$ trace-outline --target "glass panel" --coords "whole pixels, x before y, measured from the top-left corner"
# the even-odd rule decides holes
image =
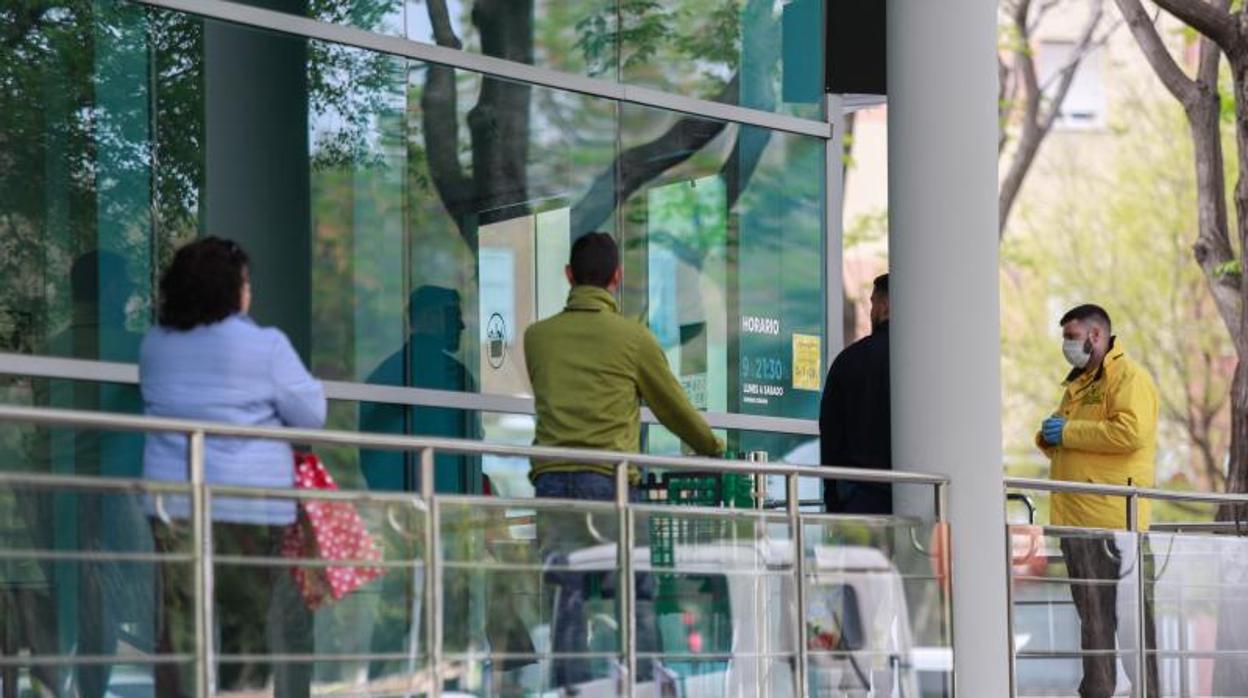
[[[622,29],[618,36],[622,81],[756,109],[817,119],[822,118],[823,72],[823,0],[806,0],[778,3],[767,0],[697,0],[679,3],[659,3],[621,0],[619,7]]]
[[[625,312],[650,323],[695,402],[709,410],[810,418],[817,409],[822,335],[823,141],[630,105],[124,3],[49,5],[58,22],[18,23],[12,66],[22,65],[21,74],[3,82],[6,132],[24,135],[5,141],[0,244],[10,245],[0,283],[0,350],[132,362],[157,305],[154,280],[178,245],[203,232],[235,238],[250,252],[255,320],[280,327],[320,378],[437,390],[525,395],[528,391],[521,338],[527,324],[561,310],[566,289],[562,271],[572,239],[591,230],[616,231],[626,256]],[[357,416],[365,429],[476,437],[484,426],[446,413],[370,407]],[[138,411],[137,395],[48,399],[60,406]],[[451,490],[477,488],[478,464],[442,465]],[[479,15],[512,12],[510,3],[475,3]],[[345,18],[389,17],[393,11],[380,7]],[[545,14],[570,20],[577,12],[564,6]],[[465,3],[447,12],[469,13]]]
[[[55,695],[58,689],[68,690],[70,695],[147,696],[153,695],[156,672],[164,671],[191,670],[191,665],[174,662],[164,662],[145,664],[133,657],[125,657],[124,662],[106,667],[102,670],[107,678],[106,693],[100,695],[98,685],[89,688],[82,680],[81,673],[88,670],[60,666],[44,665],[33,666],[11,665],[0,669],[0,695],[11,696],[36,696]]]
[[[793,661],[796,594],[789,528],[785,516],[680,507],[644,507],[637,510],[635,563],[647,573],[637,575],[638,681],[667,682],[699,695],[757,695],[781,688],[792,690],[791,675],[773,669]]]
[[[0,16],[12,32],[0,58],[0,99],[7,105],[0,119],[0,131],[18,136],[7,139],[2,149],[5,166],[0,174],[0,208],[4,213],[0,240],[0,350],[134,362],[141,334],[149,324],[153,253],[153,227],[161,215],[150,206],[155,193],[170,183],[153,172],[150,148],[165,135],[152,131],[150,63],[161,55],[163,46],[150,51],[145,36],[155,29],[139,6],[109,2],[47,4],[26,11],[5,11]]]
[[[513,61],[566,72],[611,80],[616,80],[618,47],[616,3],[609,0],[529,0],[522,2],[503,0],[405,0],[406,36],[415,40],[463,49]]]
[[[148,662],[173,661],[176,650],[160,643],[157,619],[176,610],[158,598],[155,581],[161,568],[187,573],[191,568],[189,547],[158,549],[153,545],[150,502],[144,494],[124,489],[50,487],[5,483],[0,489],[0,624],[6,657],[22,655],[45,659],[58,655],[117,657],[119,662],[95,661],[78,665],[56,662],[29,669],[0,669],[0,684],[6,695],[18,695],[12,688],[43,686],[50,694],[70,688],[72,695],[104,695],[104,691],[151,685],[152,666],[126,666]]]
[[[1048,533],[1040,526],[1016,525],[1008,527],[1011,535],[1015,649],[1018,661],[1017,684],[1019,695],[1049,695],[1076,692],[1082,682],[1094,694],[1135,685],[1138,611],[1136,605],[1138,572],[1135,535],[1127,532],[1094,531]]]
[[[300,0],[245,0],[244,3],[309,16],[322,21],[353,26],[372,31],[570,73],[614,80],[617,74],[618,28],[616,3],[611,0],[528,0],[521,2],[490,0],[335,0],[311,3]]]
[[[444,502],[441,507],[444,605],[444,650],[456,689],[474,693],[496,691],[503,685],[530,691],[577,684],[584,690],[611,677],[619,665],[618,558],[617,549],[618,513],[611,504],[576,502],[547,503],[536,500],[530,508],[476,499]]]
[[[425,633],[424,514],[414,499],[389,498],[383,501],[348,501],[306,491],[288,499],[213,494],[214,605],[213,614],[220,662],[217,688],[224,692],[263,688],[270,678],[296,692],[301,685],[350,687],[349,694],[385,686],[401,686],[424,675],[427,669]],[[189,605],[189,579],[168,578],[161,580],[170,604]],[[185,541],[190,532],[186,521],[173,512],[174,520],[158,529],[158,541]],[[254,655],[317,655],[325,658],[314,663],[268,662]],[[168,620],[176,637],[179,618],[185,623],[188,617],[174,615]],[[295,513],[294,504],[299,508],[299,526],[290,526]]]
[[[1153,606],[1157,670],[1161,695],[1233,695],[1248,679],[1248,639],[1237,620],[1248,608],[1248,569],[1244,564],[1248,542],[1236,536],[1150,533],[1145,536],[1146,569],[1150,583],[1146,584],[1146,596]]]
[[[824,0],[794,0],[778,3],[765,0],[687,0],[679,4],[644,0],[529,0],[525,2],[490,0],[341,0],[308,4],[298,0],[252,1],[246,3],[307,15],[327,22],[347,24],[373,31],[574,74],[638,84],[663,91],[813,119],[822,119],[824,79]]]
[[[820,517],[804,523],[807,566],[806,592],[807,604],[806,628],[812,692],[845,691],[882,691],[887,695],[918,695],[919,684],[936,695],[947,695],[952,685],[952,658],[950,601],[948,587],[947,529],[912,520]]]
[[[492,493],[500,497],[517,498],[533,496],[533,486],[528,476],[530,467],[529,459],[520,457],[487,455],[482,457],[482,474],[489,479]],[[523,446],[531,445],[534,441],[536,422],[532,415],[486,413],[482,415],[484,440],[493,443]]]
[[[818,411],[824,299],[821,260],[809,250],[821,249],[823,236],[822,141],[630,105],[621,105],[623,206],[622,217],[626,276],[623,297],[623,313],[645,317],[694,404],[706,410],[814,419]],[[676,446],[671,436],[654,430],[647,439],[652,452],[671,452]],[[651,180],[653,184],[633,190],[628,183]]]

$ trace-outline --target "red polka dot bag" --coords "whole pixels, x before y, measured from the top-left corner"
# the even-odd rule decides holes
[[[294,560],[308,560],[365,562],[382,561],[382,553],[354,506],[349,502],[324,499],[308,499],[300,502],[298,520],[289,526],[283,539],[282,556]],[[339,599],[384,574],[380,567],[352,565],[311,567],[296,565],[291,570],[296,585],[308,607],[314,610]],[[297,453],[295,457],[295,487],[299,489],[320,490],[338,490],[337,485],[318,457],[311,453]]]

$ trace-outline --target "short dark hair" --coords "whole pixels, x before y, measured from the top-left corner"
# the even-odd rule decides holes
[[[83,254],[73,261],[70,274],[71,286],[71,297],[78,302],[93,302],[100,299],[101,283],[131,285],[126,260],[118,254],[107,250],[94,249]]]
[[[608,234],[601,232],[592,232],[582,236],[574,242],[570,256],[570,265],[572,272],[573,282],[578,285],[590,285],[605,288],[609,285],[620,264],[619,249],[614,239]]]
[[[203,325],[216,323],[241,310],[242,288],[248,265],[248,257],[245,251],[233,241],[215,237],[206,237],[183,246],[175,254],[173,260],[160,279],[159,324],[167,328],[184,331]]]
[[[1107,332],[1112,332],[1112,323],[1109,314],[1100,306],[1093,304],[1082,304],[1071,309],[1064,314],[1059,322],[1059,326],[1064,326],[1068,323],[1074,321],[1091,321],[1104,327]]]
[[[873,282],[873,293],[887,297],[889,294],[889,275],[886,273],[875,278]]]

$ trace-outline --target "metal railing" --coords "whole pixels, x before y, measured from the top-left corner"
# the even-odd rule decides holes
[[[1124,530],[1134,538],[1135,565],[1131,573],[1134,577],[1136,625],[1135,675],[1140,686],[1132,686],[1136,696],[1147,696],[1147,660],[1150,653],[1159,654],[1157,647],[1149,648],[1146,634],[1147,580],[1144,562],[1146,532],[1162,533],[1231,534],[1243,535],[1245,531],[1238,520],[1233,522],[1176,522],[1152,524],[1140,521],[1140,502],[1145,500],[1224,505],[1248,505],[1248,494],[1211,493],[1176,491],[1152,488],[1015,477],[1005,477],[1004,482],[1007,500],[1018,499],[1016,492],[1038,492],[1095,495],[1121,497],[1124,503]],[[1017,695],[1017,650],[1015,646],[1015,625],[1014,576],[1011,568],[1007,589],[1009,604],[1011,695]],[[1061,535],[1098,534],[1119,530],[1089,527],[1045,525],[1042,533]],[[1041,652],[1044,658],[1079,658],[1091,654],[1086,649],[1075,652]],[[1201,652],[1182,650],[1178,654],[1212,658],[1222,655],[1236,654],[1234,650]],[[1012,537],[1007,535],[1007,564],[1013,564]],[[1033,524],[1036,510],[1028,498],[1023,497]],[[1071,579],[1070,584],[1087,581]]]
[[[631,469],[637,467],[786,478],[785,516],[793,536],[793,576],[796,582],[797,627],[795,631],[794,680],[798,695],[807,695],[806,579],[803,522],[833,520],[832,515],[803,513],[798,496],[798,479],[804,477],[933,487],[937,522],[945,522],[948,477],[933,474],[652,455],[591,450],[493,444],[459,439],[328,430],[244,426],[198,421],[60,409],[0,405],[0,423],[115,431],[183,434],[187,439],[187,484],[86,476],[9,473],[0,474],[0,486],[25,485],[76,488],[102,487],[145,492],[168,490],[190,495],[192,549],[188,558],[194,568],[194,660],[197,696],[210,695],[215,676],[216,651],[212,643],[213,554],[211,496],[218,494],[299,499],[309,496],[305,490],[241,487],[207,483],[205,475],[205,438],[214,437],[264,439],[299,444],[415,452],[419,453],[420,493],[316,492],[310,496],[359,501],[400,499],[414,503],[424,514],[425,575],[423,592],[429,620],[425,625],[432,695],[440,695],[443,684],[443,619],[442,560],[439,508],[442,499],[465,500],[465,496],[441,497],[434,490],[435,454],[508,456],[612,466],[616,488],[614,503],[619,529],[617,548],[620,585],[620,644],[623,650],[622,693],[633,695],[638,655],[635,619],[636,596],[633,554],[634,503],[629,501]],[[108,663],[110,658],[65,655],[3,660],[0,664],[61,663],[65,664]],[[179,657],[165,657],[154,661],[176,661]],[[117,661],[132,663],[133,657]]]

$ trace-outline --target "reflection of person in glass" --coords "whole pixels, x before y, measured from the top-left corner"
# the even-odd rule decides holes
[[[135,362],[142,336],[127,329],[127,308],[136,291],[125,259],[119,254],[97,249],[80,256],[71,267],[71,284],[74,301],[74,321],[68,332],[76,357]],[[79,610],[80,629],[79,652],[86,655],[108,655],[116,652],[120,624],[136,622],[141,629],[148,625],[151,587],[150,566],[131,563],[104,562],[84,565],[82,606]],[[151,544],[137,499],[130,496],[85,497],[79,508],[83,547],[103,551],[151,550]],[[80,430],[75,433],[75,470],[110,476],[138,477],[143,437],[137,434]],[[72,387],[76,408],[108,412],[139,413],[142,405],[136,387],[129,385],[79,383]],[[104,696],[107,690],[112,667],[104,664],[78,669],[83,696]]]
[[[1035,438],[1037,446],[1050,458],[1053,480],[1153,487],[1159,398],[1149,372],[1128,357],[1120,341],[1113,334],[1109,315],[1098,305],[1081,305],[1067,312],[1060,322],[1063,333],[1063,354],[1072,368],[1065,381],[1059,410],[1043,422]],[[1130,574],[1136,564],[1133,538],[1121,533],[1113,539],[1104,536],[1064,537],[1061,542],[1075,607],[1081,622],[1081,646],[1086,653],[1079,693],[1083,698],[1099,698],[1114,695],[1116,680],[1115,635],[1122,650],[1137,647],[1134,623],[1136,616],[1130,593],[1120,600],[1117,582]],[[1051,517],[1052,525],[1124,530],[1127,512],[1123,498],[1102,495],[1053,493]],[[1151,586],[1146,592],[1144,616],[1147,649],[1156,648]],[[1147,695],[1158,695],[1156,656],[1147,658]],[[1149,517],[1148,501],[1140,500],[1139,530],[1146,530]],[[1135,688],[1139,688],[1134,657],[1123,662]]]
[[[6,630],[10,637],[35,652],[55,651],[56,646],[73,645],[79,655],[107,656],[115,653],[122,624],[129,626],[132,644],[150,643],[150,566],[101,560],[81,563],[77,575],[58,574],[52,565],[23,561],[0,564],[0,616],[18,624]],[[124,257],[108,250],[92,250],[76,257],[69,271],[71,307],[70,325],[47,340],[52,352],[77,358],[133,362],[142,336],[127,329],[127,308],[136,291]],[[33,547],[83,550],[95,553],[150,551],[151,543],[142,514],[134,497],[120,494],[104,495],[81,493],[64,508],[47,495],[13,498],[12,505],[20,515],[22,533],[7,529],[4,534],[24,536]],[[121,477],[138,477],[143,436],[124,432],[56,428],[37,432],[32,465],[53,472]],[[81,381],[53,380],[34,384],[36,405],[118,413],[140,413],[141,405],[135,386]],[[112,667],[107,663],[94,663],[73,668],[75,693],[89,698],[106,694]],[[66,591],[76,579],[77,606],[65,607],[65,596],[52,594],[49,585],[55,579],[56,586]],[[46,682],[58,668],[36,670],[39,680]],[[69,624],[55,621],[67,614],[72,616]],[[7,605],[14,608],[13,614],[2,611]]]
[[[409,298],[410,335],[404,345],[384,360],[367,379],[370,384],[400,385],[439,390],[476,392],[476,381],[459,356],[465,326],[460,292],[452,289],[426,284],[416,289]],[[474,414],[448,408],[414,407],[393,404],[365,403],[360,406],[360,428],[365,431],[403,434],[407,433],[462,438],[478,438],[480,433],[479,418]],[[361,457],[363,474],[371,489],[390,490],[414,489],[416,485],[414,458],[405,453],[363,450]],[[474,479],[476,459],[452,454],[438,454],[436,463],[439,480],[445,476],[457,490],[471,484]]]
[[[564,312],[530,326],[525,335],[525,356],[536,402],[536,445],[638,452],[640,448],[640,400],[644,399],[660,421],[698,453],[711,456],[722,455],[723,446],[687,398],[654,335],[642,325],[620,316],[615,295],[622,279],[618,247],[606,233],[590,233],[575,241],[566,273],[572,287]],[[538,514],[538,540],[545,563],[565,569],[548,575],[558,588],[551,645],[556,654],[587,652],[589,636],[586,605],[590,575],[566,570],[570,553],[616,540],[615,515],[587,518],[585,527],[572,526],[566,516]],[[612,500],[616,494],[612,465],[546,461],[533,463],[531,474],[537,497],[582,500]],[[637,643],[644,652],[655,636],[653,614],[645,609],[653,600],[652,579],[638,576]],[[596,678],[585,659],[563,659],[554,661],[555,682],[565,688]],[[647,680],[649,667],[640,662],[638,680]]]
[[[870,313],[872,333],[848,347],[837,356],[828,373],[820,411],[821,464],[873,469],[891,469],[890,383],[889,364],[889,300],[888,277],[887,273],[874,279]],[[887,484],[827,480],[824,486],[825,507],[828,512],[862,514],[892,514],[891,488]]]
[[[251,289],[247,254],[233,242],[209,236],[180,248],[161,279],[159,324],[144,337],[139,359],[140,381],[146,413],[155,416],[197,419],[255,426],[323,428],[328,408],[322,384],[311,376],[285,334],[276,328],[260,327],[250,319]],[[218,565],[216,569],[214,621],[222,655],[307,654],[313,650],[312,619],[285,566]],[[221,497],[212,500],[213,544],[216,554],[261,557],[279,557],[285,528],[296,520],[296,501]],[[294,461],[289,443],[259,439],[210,439],[205,440],[204,467],[207,482],[249,487],[292,488],[294,483]],[[193,586],[189,567],[179,562],[162,565],[159,652],[189,654],[194,648]],[[305,663],[222,662],[217,669],[217,688],[224,690],[264,688],[273,674],[275,696],[296,698],[310,694],[311,666]],[[151,434],[146,441],[143,475],[148,479],[183,482],[187,479],[186,437],[178,434]],[[153,506],[152,529],[160,551],[185,553],[191,543],[187,501],[185,497],[169,499],[164,507]],[[194,694],[195,680],[188,664],[162,664],[156,668],[156,695],[173,697]]]
[[[461,392],[476,392],[476,380],[459,356],[465,329],[461,295],[456,289],[424,284],[410,294],[408,309],[410,333],[405,343],[380,363],[367,379],[369,383]],[[480,438],[480,419],[476,413],[448,408],[378,403],[361,403],[359,417],[361,431],[474,439]],[[370,489],[402,491],[418,489],[417,458],[414,453],[362,449],[361,470]],[[441,492],[470,491],[473,487],[479,458],[440,452],[435,457],[435,488]],[[370,646],[375,653],[392,653],[410,641],[409,634],[416,625],[410,619],[388,616],[377,618],[371,631]],[[490,636],[496,651],[531,652],[531,645],[508,643],[502,637],[514,638],[515,616],[502,611],[488,620],[503,622],[505,630]],[[401,575],[388,575],[379,582],[382,599],[404,598],[413,594],[412,584]],[[457,619],[445,624],[444,645],[450,652],[464,647],[469,634],[468,624]],[[447,609],[468,609],[471,590],[453,583],[444,589]],[[397,665],[376,661],[369,670],[373,677],[398,671]],[[414,598],[405,607],[422,601]]]

